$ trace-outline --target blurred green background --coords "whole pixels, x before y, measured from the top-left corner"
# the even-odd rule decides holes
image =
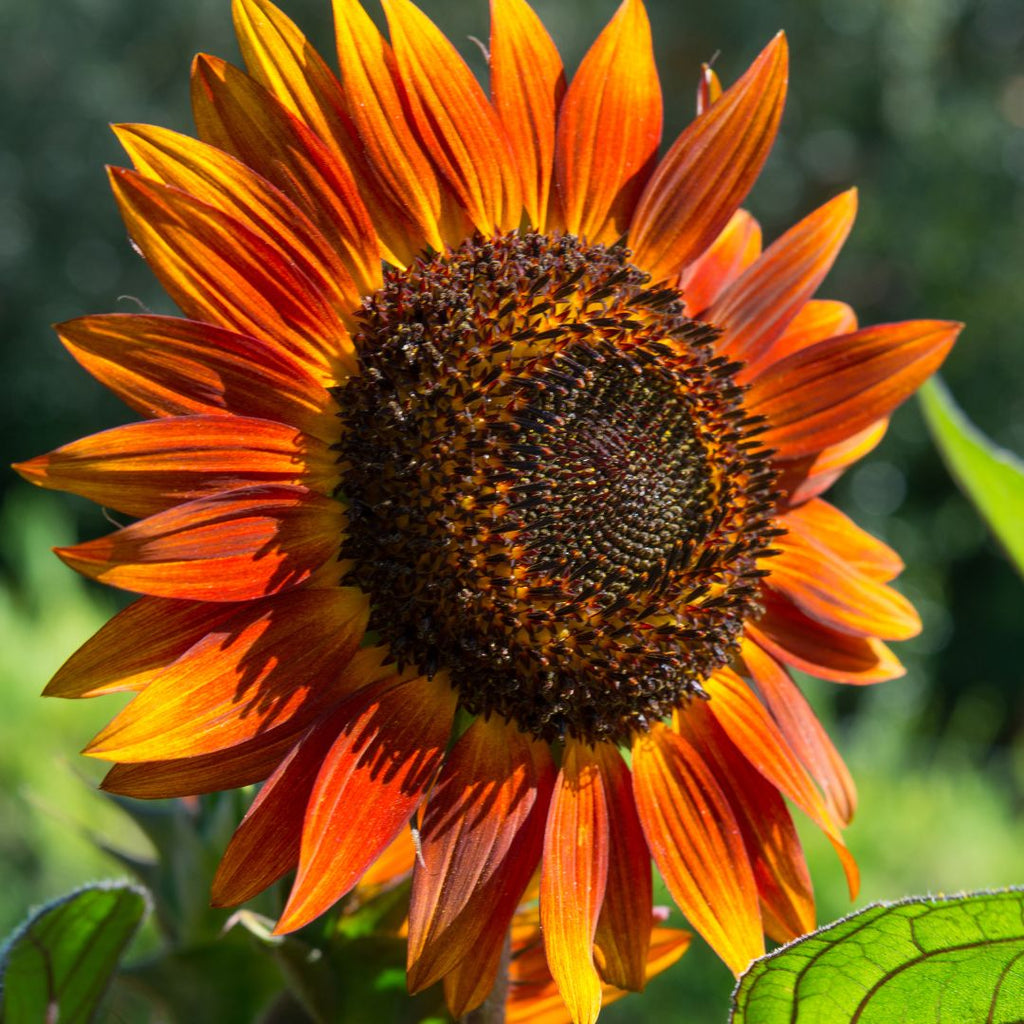
[[[1024,3],[1009,0],[722,0],[712,5],[649,0],[666,103],[666,139],[672,139],[692,115],[698,67],[710,58],[728,85],[779,27],[787,29],[792,47],[791,91],[781,135],[748,204],[772,238],[820,202],[853,183],[862,191],[859,224],[821,294],[853,303],[865,323],[924,316],[964,320],[969,324],[943,373],[967,414],[997,443],[1024,453]],[[902,681],[857,692],[811,683],[807,688],[855,771],[863,801],[848,839],[864,871],[863,901],[1024,882],[1024,690],[1019,648],[1024,636],[1024,588],[941,466],[913,402],[898,414],[882,447],[841,482],[832,495],[860,523],[895,546],[909,563],[900,585],[922,612],[925,634],[897,651],[910,670]],[[38,4],[0,0],[0,120],[0,380],[0,453],[8,464],[131,417],[62,350],[48,324],[84,313],[145,308],[174,312],[127,241],[105,182],[103,164],[124,162],[106,123],[145,120],[188,132],[188,64],[201,49],[238,61],[227,0],[52,0]],[[101,512],[80,501],[39,494],[8,473],[3,479],[0,546],[0,935],[32,905],[88,879],[120,872],[87,839],[91,831],[141,850],[142,841],[91,789],[100,772],[76,753],[119,703],[61,704],[36,696],[55,667],[118,607],[119,597],[85,585],[48,554],[48,547],[106,531]],[[606,1014],[609,1021],[723,1021],[731,978],[697,941],[680,965]],[[536,6],[572,67],[615,8],[612,0],[538,0]],[[483,57],[469,37],[488,38],[486,3],[431,1],[424,6],[482,73]],[[806,832],[824,921],[849,910],[839,869],[821,838]],[[325,52],[332,48],[328,0],[291,0],[283,5]]]

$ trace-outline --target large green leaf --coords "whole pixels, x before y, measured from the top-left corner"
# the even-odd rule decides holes
[[[933,436],[952,474],[973,502],[1020,572],[1024,575],[1024,463],[1013,454],[996,446],[970,422],[956,404],[945,385],[934,377],[919,392],[922,409]]]
[[[53,1021],[62,1024],[83,1024],[92,1020],[125,948],[149,908],[148,896],[142,889],[127,883],[97,883],[80,889],[37,910],[11,935],[0,956],[0,982],[2,986],[0,1016],[4,1024],[36,1024]]]
[[[733,996],[732,1024],[893,1024],[983,1024],[1020,1024],[1024,1019],[1024,888],[954,897],[912,898],[898,903],[873,905],[788,945],[755,962],[742,977]]]

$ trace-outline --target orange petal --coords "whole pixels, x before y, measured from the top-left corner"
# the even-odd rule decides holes
[[[559,115],[555,151],[555,174],[566,230],[593,243],[612,243],[626,233],[639,196],[653,169],[662,132],[662,98],[652,47],[650,24],[641,0],[623,0],[617,12],[585,55],[564,98]]]
[[[130,604],[111,619],[64,663],[43,691],[45,696],[69,698],[86,698],[114,692],[141,690],[193,645],[235,611],[235,605],[185,601],[171,601],[158,598],[143,597]]]
[[[851,190],[841,194],[799,222],[769,247],[767,251],[737,279],[726,287],[701,317],[725,330],[718,347],[727,356],[756,368],[769,360],[771,347],[800,309],[814,293],[829,270],[851,229],[856,212],[856,191]]]
[[[129,762],[173,759],[215,753],[284,729],[296,733],[352,690],[364,673],[346,670],[364,635],[369,609],[368,599],[356,588],[306,589],[244,605],[195,644],[126,706],[84,751],[91,756]]]
[[[211,886],[211,903],[215,906],[232,906],[250,899],[296,867],[299,861],[302,831],[312,791],[323,762],[340,732],[352,717],[352,708],[347,701],[309,728],[298,741],[292,738],[290,747],[276,769],[260,790],[233,836],[221,860]]]
[[[744,638],[742,642],[742,655],[745,665],[788,745],[821,788],[830,814],[842,825],[850,824],[856,807],[856,787],[844,762],[808,703],[785,669],[756,643]]]
[[[356,369],[351,341],[343,324],[320,290],[295,266],[237,220],[187,194],[150,181],[128,170],[110,169],[111,183],[130,234],[173,301],[191,318],[208,321],[286,349],[320,380],[335,384]]]
[[[764,952],[757,888],[738,823],[726,797],[698,751],[690,742],[659,724],[648,734],[638,737],[633,743],[633,779],[638,813],[653,857],[677,905],[736,975],[743,971],[750,961]]]
[[[780,34],[769,44],[743,76],[681,134],[658,165],[640,199],[629,234],[635,264],[650,273],[655,280],[674,280],[683,268],[703,252],[723,230],[756,179],[775,137],[786,93],[788,52],[785,37]]]
[[[765,561],[771,573],[764,581],[767,586],[781,593],[805,614],[828,627],[860,636],[894,640],[908,639],[920,633],[921,622],[914,608],[904,596],[878,579],[860,571],[833,550],[819,543],[814,536],[801,530],[794,529],[774,542],[779,554]],[[788,528],[789,522],[787,513],[778,519],[779,526]]]
[[[147,516],[193,498],[258,484],[299,484],[328,495],[337,483],[338,472],[330,451],[321,441],[300,435],[293,427],[265,420],[230,416],[187,416],[145,421],[114,428],[79,440],[13,467],[27,480],[41,487],[74,493],[100,504],[136,517]]]
[[[821,499],[812,499],[798,508],[787,510],[781,521],[789,531],[826,549],[864,574],[879,581],[887,582],[898,576],[904,567],[903,561],[894,550],[862,529],[836,507]]]
[[[443,249],[442,224],[450,197],[410,126],[393,53],[358,0],[333,0],[337,50],[346,110],[366,156],[364,192],[372,196],[372,206],[377,212],[378,228],[398,260],[406,264],[421,248]]]
[[[709,709],[730,739],[754,767],[774,786],[804,811],[827,836],[838,854],[847,878],[851,899],[855,898],[859,887],[859,874],[856,863],[846,847],[837,824],[830,814],[821,796],[773,720],[746,683],[730,670],[721,669],[706,680],[704,685],[710,697]]]
[[[87,576],[113,586],[155,596],[208,601],[242,601],[297,587],[336,552],[343,529],[342,509],[336,502],[298,487],[266,486],[245,488],[201,498],[157,514],[99,539],[55,551],[69,566]]]
[[[761,255],[762,235],[760,225],[746,210],[738,209],[718,236],[700,256],[687,266],[680,276],[679,283],[688,316],[697,317],[711,304],[723,289],[743,273]]]
[[[749,413],[767,416],[770,426],[760,439],[785,459],[811,454],[845,440],[889,414],[938,368],[963,325],[941,321],[911,321],[872,327],[821,342],[774,363],[753,381],[746,403]]]
[[[510,141],[513,157],[518,167],[523,205],[532,226],[542,233],[546,228],[554,159],[556,119],[566,88],[562,61],[552,40],[538,17],[524,0],[491,0],[491,26],[490,49],[491,88],[493,104]]]
[[[361,293],[344,262],[303,211],[284,194],[244,163],[218,148],[166,129],[150,125],[124,124],[113,128],[140,175],[178,189],[232,217],[297,267],[331,303],[338,315],[344,318],[359,305]]]
[[[905,674],[905,669],[888,648],[877,639],[858,637],[831,629],[808,617],[781,595],[768,590],[761,595],[765,610],[756,623],[747,622],[744,630],[757,644],[786,664],[820,678],[836,682],[859,685],[872,684],[897,678]]]
[[[772,344],[764,356],[765,362],[773,362],[831,337],[851,333],[857,330],[858,324],[856,313],[847,303],[831,300],[812,299],[804,304],[782,333]]]
[[[192,108],[200,139],[242,161],[288,197],[307,217],[321,237],[318,248],[326,242],[342,262],[355,290],[343,293],[349,301],[344,314],[357,307],[359,295],[375,289],[381,284],[380,246],[373,223],[345,157],[330,146],[259,83],[221,59],[198,54],[192,68]]]
[[[236,334],[208,324],[174,317],[127,314],[106,314],[70,320],[55,327],[60,337],[76,361],[135,410],[146,416],[233,414],[282,421],[331,443],[337,439],[337,407],[327,391],[292,357],[253,338]]]
[[[548,967],[575,1024],[594,1024],[601,1006],[601,982],[594,964],[593,947],[600,910],[604,899],[608,870],[610,820],[607,794],[601,775],[603,758],[594,748],[568,738],[550,809],[544,840],[540,897],[541,921]]]
[[[674,723],[679,732],[701,751],[726,796],[740,826],[757,885],[766,933],[777,942],[789,941],[815,928],[815,907],[810,877],[797,833],[785,803],[776,788],[757,771],[724,732],[704,701],[694,701],[674,715]]]
[[[595,938],[595,959],[603,980],[619,988],[641,991],[646,983],[650,937],[652,897],[651,858],[636,811],[630,773],[617,749],[608,743],[595,747],[595,756],[600,764],[600,776],[606,792],[610,828],[607,884]]]
[[[298,740],[302,731],[279,730],[270,738],[247,742],[234,748],[205,755],[168,760],[117,764],[108,771],[101,784],[103,790],[138,799],[161,799],[186,797],[244,787],[267,779]]]
[[[390,886],[411,873],[417,858],[417,850],[410,827],[401,831],[398,835],[363,875],[358,884],[358,891],[372,890],[382,886]]]
[[[278,933],[293,931],[317,917],[353,887],[372,862],[386,849],[410,818],[438,771],[451,730],[455,711],[455,693],[440,676],[431,681],[422,678],[356,698],[359,704],[325,756],[315,783],[303,825],[299,867],[289,900],[276,929]]]
[[[792,460],[778,459],[775,464],[779,474],[775,487],[784,495],[783,508],[796,506],[826,491],[847,468],[875,449],[885,435],[889,422],[888,418],[883,418],[845,440],[814,454]]]
[[[523,947],[513,949],[505,1020],[506,1024],[572,1024],[572,1018],[560,995],[549,971],[539,933],[535,933]],[[689,933],[679,929],[656,927],[652,929],[649,956],[646,968],[647,982],[678,961],[689,947],[691,937]],[[627,990],[617,988],[607,983],[602,986],[602,1005],[606,1006],[628,994]]]
[[[421,819],[421,859],[414,871],[409,917],[408,984],[411,992],[421,991],[451,971],[467,956],[484,964],[502,951],[514,911],[541,857],[545,820],[555,775],[547,745],[534,741],[496,715],[487,720],[476,718],[448,755]],[[459,1016],[476,1007],[459,1006]]]
[[[522,209],[518,171],[504,128],[467,65],[435,25],[409,0],[383,0],[399,72],[406,89],[411,117],[426,148],[477,229],[487,235],[519,226]]]

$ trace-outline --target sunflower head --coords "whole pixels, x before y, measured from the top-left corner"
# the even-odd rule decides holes
[[[493,0],[489,97],[449,42],[409,0],[385,0],[390,42],[355,0],[335,0],[338,74],[269,0],[234,0],[245,71],[204,55],[193,66],[196,139],[141,124],[116,129],[135,166],[111,176],[131,237],[184,315],[92,315],[58,328],[74,357],[145,417],[19,465],[32,483],[77,492],[135,519],[113,534],[57,552],[77,571],[141,595],[66,662],[46,692],[72,698],[131,690],[135,697],[86,750],[116,763],[103,785],[132,796],[163,797],[264,783],[228,847],[213,886],[217,904],[238,903],[295,871],[278,930],[298,929],[396,859],[412,875],[408,930],[409,989],[441,982],[456,1017],[483,1003],[500,973],[508,930],[536,872],[544,965],[512,970],[556,989],[568,1019],[591,1024],[608,989],[642,989],[652,957],[652,859],[688,920],[737,974],[765,947],[813,928],[815,899],[786,797],[830,837],[855,892],[858,870],[840,835],[856,804],[850,775],[790,675],[792,668],[842,684],[875,683],[903,672],[884,642],[914,635],[920,621],[891,583],[903,563],[820,496],[884,435],[890,413],[943,361],[960,325],[923,320],[861,328],[847,304],[814,297],[853,224],[855,193],[840,194],[763,249],[758,222],[739,207],[764,163],[779,124],[787,79],[787,43],[778,35],[729,89],[703,69],[696,119],[660,154],[662,104],[647,18],[641,0],[624,0],[567,85],[558,51],[525,0]],[[417,857],[406,825],[417,816]]]

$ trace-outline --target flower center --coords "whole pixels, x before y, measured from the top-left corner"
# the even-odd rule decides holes
[[[512,233],[492,240],[472,239],[454,251],[422,257],[406,270],[388,272],[383,289],[363,302],[356,342],[362,372],[336,389],[343,418],[339,455],[349,527],[341,555],[354,563],[348,578],[372,596],[371,627],[400,663],[430,674],[448,668],[463,707],[471,713],[505,715],[537,738],[622,742],[701,690],[701,680],[732,657],[744,620],[758,611],[758,559],[770,554],[773,471],[754,436],[761,421],[745,414],[731,363],[713,353],[714,328],[685,318],[677,291],[649,286],[623,247],[586,246],[574,237]]]

